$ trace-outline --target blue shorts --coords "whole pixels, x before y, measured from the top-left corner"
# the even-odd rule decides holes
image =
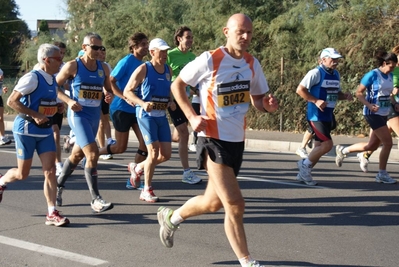
[[[47,152],[55,152],[56,148],[54,138],[55,137],[51,134],[45,137],[36,137],[17,134],[15,133],[13,134],[15,142],[16,154],[18,159],[25,160],[32,159],[34,153],[36,149],[39,156],[40,154]]]
[[[146,145],[150,145],[156,141],[163,142],[171,142],[171,135],[169,123],[166,117],[152,117],[148,116],[148,117],[137,118],[138,124],[144,139]]]
[[[95,140],[99,125],[99,119],[95,120],[90,120],[86,118],[82,117],[72,116],[68,116],[68,122],[70,126],[76,137],[76,144],[81,148],[83,148],[88,145],[94,142],[95,142]]]

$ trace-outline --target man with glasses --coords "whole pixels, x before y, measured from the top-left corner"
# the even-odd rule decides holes
[[[56,97],[67,103],[70,109],[76,111],[80,109],[80,105],[73,101],[60,90],[57,90],[57,85],[54,78],[54,74],[58,72],[62,59],[59,48],[50,44],[42,44],[39,48],[37,57],[40,66],[38,70],[34,70],[28,73],[21,78],[8,99],[7,104],[18,113],[14,121],[13,127],[13,131],[17,155],[18,167],[10,169],[0,179],[0,201],[1,203],[3,193],[6,188],[6,184],[19,180],[23,180],[28,177],[32,163],[33,155],[36,150],[41,162],[44,175],[44,194],[47,200],[48,210],[45,223],[47,225],[63,226],[70,223],[68,219],[59,214],[55,207],[56,203],[57,183],[55,172],[55,164],[56,150],[52,128],[52,116],[58,111]]]
[[[76,136],[76,142],[69,157],[65,160],[62,172],[58,178],[57,203],[60,207],[62,204],[62,194],[66,180],[73,172],[80,161],[85,157],[86,161],[84,168],[84,173],[89,189],[91,196],[91,207],[94,213],[100,213],[109,210],[113,207],[112,203],[104,201],[99,192],[98,185],[97,164],[99,156],[99,151],[95,139],[99,125],[101,110],[101,104],[103,93],[103,86],[107,92],[105,95],[105,101],[109,103],[112,99],[111,89],[109,77],[109,68],[103,63],[97,60],[100,50],[103,49],[101,37],[97,34],[93,33],[88,33],[84,38],[82,48],[84,51],[84,55],[66,63],[56,78],[58,84],[63,85],[67,79],[72,79],[71,88],[71,98],[79,103],[81,110],[74,110],[68,109],[68,122],[72,130]]]

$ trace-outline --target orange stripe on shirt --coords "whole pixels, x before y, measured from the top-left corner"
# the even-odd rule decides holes
[[[218,125],[217,123],[215,107],[215,103],[213,100],[213,89],[215,85],[216,77],[218,71],[220,66],[220,64],[225,55],[224,55],[223,51],[219,48],[210,52],[212,59],[213,65],[212,80],[208,89],[207,90],[207,96],[206,115],[210,118],[207,122],[207,126],[205,130],[205,135],[216,139],[219,139]]]

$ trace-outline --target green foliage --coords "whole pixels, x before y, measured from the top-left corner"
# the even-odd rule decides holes
[[[28,27],[25,22],[18,18],[19,14],[18,7],[14,0],[0,0],[0,58],[0,68],[2,68],[6,75],[14,75],[18,71],[18,67],[19,63],[16,56],[18,49],[19,45],[29,38],[29,32]]]
[[[48,22],[45,20],[41,20],[39,26],[39,34],[47,34],[49,33],[49,29]]]
[[[68,0],[68,11],[70,15],[70,29],[68,43],[69,58],[73,59],[81,48],[83,36],[91,30],[100,34],[107,49],[107,60],[113,67],[127,52],[127,38],[135,32],[142,31],[151,39],[159,37],[167,41],[173,47],[173,34],[176,28],[182,25],[187,25],[192,29],[194,36],[193,52],[198,55],[203,51],[213,49],[224,44],[225,40],[222,30],[229,16],[238,12],[248,14],[253,21],[253,37],[250,51],[260,62],[266,75],[271,91],[279,99],[280,109],[274,114],[262,114],[251,107],[246,123],[250,128],[276,130],[281,128],[285,131],[304,131],[306,127],[306,103],[296,93],[296,88],[307,72],[318,64],[318,56],[324,47],[335,47],[344,57],[337,68],[341,74],[342,91],[354,93],[363,75],[374,67],[374,54],[377,48],[382,47],[389,50],[397,44],[396,36],[399,30],[399,0],[285,0],[279,1],[257,0],[168,0],[106,0],[92,1]],[[368,128],[361,114],[362,105],[357,101],[350,102],[342,101],[337,105],[335,112],[338,123],[336,133],[343,134],[368,134]],[[46,40],[42,35],[37,43],[28,43],[25,57],[33,53],[39,43]]]

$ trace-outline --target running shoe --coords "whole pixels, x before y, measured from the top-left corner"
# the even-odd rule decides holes
[[[192,143],[193,144],[190,144],[188,148],[190,150],[188,151],[196,152],[197,149],[196,144]]]
[[[68,218],[63,216],[58,213],[60,212],[56,210],[51,213],[52,214],[47,214],[45,224],[47,225],[62,226],[69,224],[70,222]]]
[[[110,137],[107,141],[108,146],[109,145],[113,145],[116,144],[116,140],[111,138]]]
[[[317,185],[317,182],[312,179],[311,173],[312,167],[304,164],[304,159],[297,161],[299,172],[296,178],[299,181],[303,182],[308,185],[313,186]]]
[[[92,200],[91,204],[91,208],[94,213],[100,213],[109,210],[113,208],[113,204],[109,202],[106,202],[101,196],[97,196],[97,198]]]
[[[307,153],[306,148],[299,148],[296,150],[296,154],[302,158],[304,159],[308,158],[308,151]]]
[[[343,154],[342,151],[344,148],[345,147],[341,145],[337,145],[336,148],[336,157],[335,161],[337,166],[340,167],[342,166],[342,163],[344,159],[347,156]]]
[[[365,173],[369,172],[368,171],[368,168],[369,160],[364,157],[364,153],[360,152],[362,153],[358,153],[357,156],[358,159],[360,164],[360,169]]]
[[[139,199],[143,201],[149,202],[150,203],[154,203],[159,201],[159,199],[154,193],[152,187],[150,187],[149,190],[146,190],[142,189]]]
[[[56,206],[62,206],[62,195],[64,188],[63,186],[58,186],[60,187],[57,187],[56,204]]]
[[[378,173],[376,176],[375,180],[377,183],[394,184],[397,182],[396,180],[390,177],[388,173]]]
[[[12,141],[6,136],[5,136],[1,138],[0,141],[0,145],[6,145],[11,144]]]
[[[85,169],[86,161],[86,157],[85,157],[81,160],[80,165],[82,169]]]
[[[173,247],[173,238],[174,232],[179,228],[178,224],[177,226],[173,225],[170,221],[171,215],[173,214],[173,210],[162,206],[158,208],[157,217],[157,218],[160,225],[160,239],[162,243],[165,247],[169,248]]]
[[[130,179],[131,186],[134,188],[138,188],[140,185],[140,181],[142,174],[143,176],[144,171],[142,170],[141,170],[138,172],[135,171],[137,164],[133,162],[132,162],[128,164],[128,170],[131,174]]]
[[[5,192],[6,186],[0,186],[0,203],[1,203],[3,196],[3,195],[4,190]],[[1,174],[0,177],[2,176]]]
[[[100,155],[100,157],[99,158],[103,160],[106,160],[113,159],[113,158],[112,154],[106,154],[104,155]]]
[[[69,153],[71,149],[70,138],[67,134],[65,137],[64,135],[63,141],[64,141],[63,145],[63,149],[65,153]]]
[[[184,183],[193,184],[197,184],[202,182],[202,179],[197,176],[191,169],[190,171],[183,172],[183,176],[182,181]]]
[[[260,264],[258,261],[254,260],[253,260],[249,262],[247,266],[250,267],[265,267],[265,266]]]
[[[132,186],[131,181],[130,183],[130,178],[128,178],[126,182],[126,188],[129,189],[142,190],[144,188],[144,184],[142,180],[140,183],[140,186],[136,188]]]

